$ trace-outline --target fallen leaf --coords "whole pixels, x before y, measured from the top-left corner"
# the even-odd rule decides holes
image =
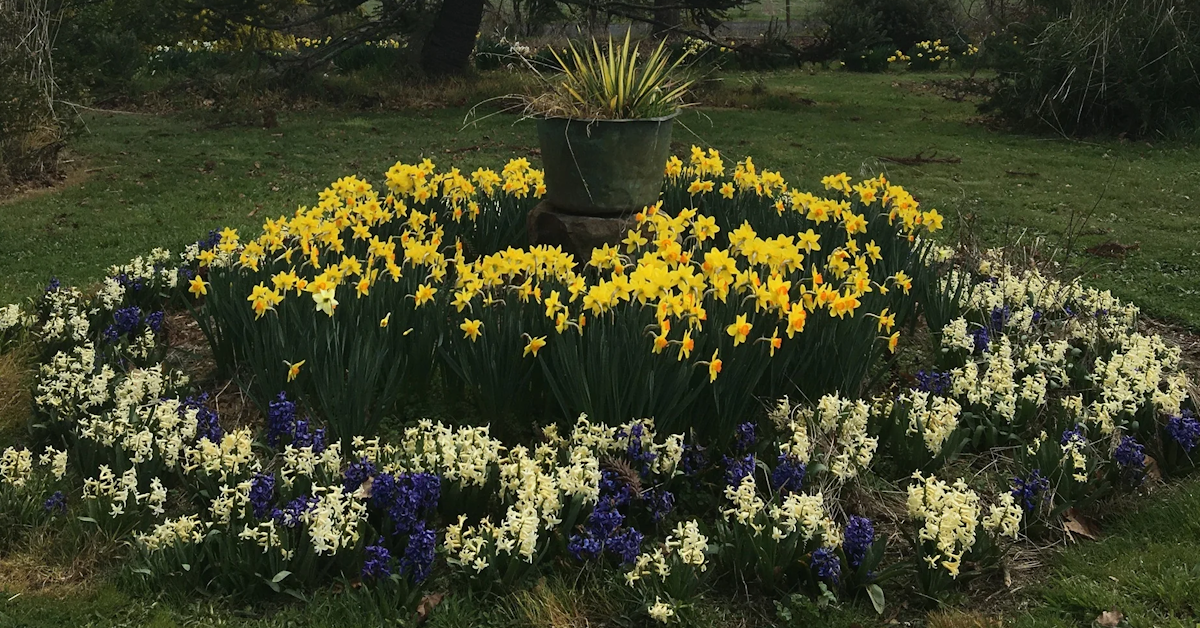
[[[1118,610],[1115,607],[1107,611],[1102,612],[1095,620],[1095,624],[1102,628],[1115,628],[1120,625],[1124,617],[1123,613]]]
[[[1079,512],[1076,508],[1072,507],[1067,510],[1063,515],[1064,519],[1063,526],[1066,531],[1085,537],[1091,540],[1096,540],[1099,536],[1100,532],[1096,524]]]
[[[428,594],[422,599],[416,611],[417,617],[418,626],[428,620],[430,614],[441,602],[446,594],[442,592]]]
[[[1146,455],[1144,462],[1146,476],[1152,480],[1157,481],[1161,481],[1163,476],[1159,465],[1153,457]]]

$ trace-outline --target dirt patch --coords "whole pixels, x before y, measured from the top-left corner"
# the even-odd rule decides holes
[[[67,158],[60,163],[60,172],[52,179],[48,185],[44,182],[33,182],[23,183],[13,188],[6,188],[0,185],[0,206],[35,198],[64,189],[80,185],[89,179],[96,173],[102,171],[102,168],[88,168],[77,158],[73,159]]]

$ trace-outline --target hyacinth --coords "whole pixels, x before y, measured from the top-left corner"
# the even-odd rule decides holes
[[[293,429],[296,413],[295,403],[287,399],[286,393],[280,392],[276,400],[269,403],[267,421],[267,443],[272,446],[278,445],[281,438]]]
[[[620,442],[627,442],[625,453],[629,460],[636,464],[643,475],[649,473],[657,455],[653,450],[653,437],[644,422],[639,421],[633,423],[617,432],[616,439]],[[646,446],[648,439],[650,446]]]
[[[753,475],[756,463],[756,459],[754,455],[749,453],[737,458],[723,457],[726,468],[725,480],[727,485],[736,487],[741,483],[743,478]]]
[[[65,513],[67,509],[66,498],[65,494],[61,491],[55,491],[50,497],[45,500],[43,507],[46,512],[50,512]]]
[[[987,328],[983,327],[972,329],[970,333],[973,341],[973,352],[977,354],[982,354],[988,352],[991,342],[990,335]]]
[[[136,306],[130,306],[126,308],[116,310],[113,314],[113,325],[118,335],[127,335],[138,327],[141,321],[142,314],[140,308]]]
[[[932,370],[929,371],[921,370],[916,373],[917,387],[918,390],[936,395],[943,395],[949,392],[953,382],[951,373]]]
[[[1012,309],[1007,305],[993,308],[990,315],[990,328],[994,334],[1002,334],[1012,315]]]
[[[843,550],[851,567],[859,568],[875,539],[875,531],[872,523],[868,518],[852,515],[844,530]]]
[[[180,417],[184,418],[188,411],[195,410],[196,414],[196,439],[206,439],[214,443],[218,443],[222,441],[223,432],[219,422],[219,415],[208,407],[209,393],[202,393],[195,396],[189,396],[180,404],[179,411]]]
[[[315,428],[308,419],[299,417],[297,413],[296,404],[288,399],[285,392],[280,392],[276,400],[271,402],[268,407],[267,426],[267,441],[270,446],[277,446],[282,444],[285,436],[291,445],[297,448],[310,447],[314,453],[320,453],[326,449],[326,433],[324,428]]]
[[[145,321],[149,328],[156,333],[160,331],[164,319],[165,313],[160,310],[147,315]]]
[[[1128,470],[1140,470],[1144,468],[1145,464],[1145,459],[1144,446],[1131,436],[1123,436],[1119,444],[1114,452],[1114,458],[1121,467]]]
[[[796,492],[801,491],[806,472],[806,465],[795,456],[788,454],[781,454],[778,458],[776,467],[771,473],[771,483],[775,490],[782,493],[787,492]]]
[[[644,498],[650,508],[652,518],[656,523],[661,521],[673,511],[675,503],[675,497],[673,493],[664,489],[652,489]]]
[[[366,481],[377,473],[375,465],[365,458],[361,458],[359,462],[353,463],[349,465],[344,473],[344,489],[348,494],[358,490]]]
[[[397,535],[414,534],[416,530],[424,528],[424,518],[436,510],[441,494],[441,478],[437,475],[426,473],[404,473],[396,475],[384,473],[375,476],[372,484],[370,505],[387,513],[393,525],[393,533]]]
[[[282,509],[276,508],[271,512],[272,519],[278,524],[289,529],[298,527],[303,522],[305,515],[312,511],[318,503],[319,499],[306,495],[301,495],[287,503]]]
[[[834,550],[827,548],[819,548],[812,553],[810,567],[817,577],[828,582],[835,584],[839,583],[841,572],[841,565],[836,553]]]
[[[1184,410],[1180,416],[1173,416],[1168,419],[1166,430],[1168,434],[1186,453],[1190,453],[1200,442],[1200,422],[1190,410]]]
[[[705,447],[690,443],[684,445],[684,449],[681,459],[681,465],[683,473],[687,476],[693,477],[702,472],[708,466],[708,459]]]
[[[255,518],[262,519],[272,512],[274,504],[276,479],[273,473],[256,473],[251,482],[249,493],[249,501]]]
[[[391,575],[391,555],[388,549],[381,544],[368,545],[364,549],[364,561],[361,573],[362,578],[383,578]]]
[[[1075,426],[1064,431],[1061,438],[1061,444],[1064,448],[1074,444],[1087,444],[1087,439],[1084,433],[1083,425],[1076,424]]]
[[[1048,491],[1050,487],[1049,479],[1041,475],[1040,469],[1034,469],[1028,478],[1012,477],[1013,488],[1011,494],[1015,499],[1019,500],[1027,512],[1033,512],[1038,504],[1038,497],[1043,493],[1047,493],[1043,499],[1049,499]]]
[[[741,424],[736,427],[735,436],[735,450],[739,453],[745,453],[750,451],[754,446],[757,441],[755,424],[747,422]]]
[[[400,561],[401,571],[410,576],[414,583],[420,583],[428,578],[435,558],[436,548],[436,531],[426,526],[425,521],[417,523],[409,537],[405,551]]]

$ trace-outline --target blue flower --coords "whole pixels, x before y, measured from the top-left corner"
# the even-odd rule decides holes
[[[1002,333],[1008,321],[1011,317],[1011,310],[1009,306],[1005,305],[993,309],[990,316],[991,328],[997,334]]]
[[[1190,453],[1200,442],[1200,423],[1190,410],[1184,410],[1181,415],[1169,418],[1166,429],[1169,436],[1181,446],[1186,453]]]
[[[1144,446],[1136,441],[1135,437],[1129,436],[1124,436],[1114,452],[1114,457],[1118,464],[1125,469],[1130,470],[1140,470],[1144,468],[1145,462]]]
[[[280,392],[276,400],[269,404],[267,416],[267,441],[269,445],[274,446],[278,444],[282,436],[290,433],[293,429],[296,413],[296,407],[294,402],[288,400],[285,392]]]
[[[673,493],[663,489],[650,490],[644,499],[649,505],[652,517],[655,522],[661,522],[668,515],[672,512],[675,502],[675,497]]]
[[[726,482],[731,486],[737,487],[744,478],[753,474],[756,462],[755,458],[753,454],[747,454],[740,458],[736,458],[724,457],[724,462],[726,466]]]
[[[256,473],[251,482],[249,494],[249,501],[256,519],[263,519],[272,509],[275,497],[275,486],[276,480],[274,475],[269,473]]]
[[[606,499],[601,498],[590,513],[584,528],[593,536],[604,541],[615,534],[624,522],[624,515],[619,511],[617,502],[610,498]]]
[[[611,470],[602,470],[599,486],[601,496],[611,498],[618,505],[623,505],[629,502],[634,496],[634,491],[620,475]]]
[[[372,476],[376,474],[376,469],[374,465],[364,457],[360,462],[352,463],[347,469],[344,474],[344,488],[347,493],[351,493],[357,490]]]
[[[570,537],[567,548],[569,553],[577,560],[583,561],[597,558],[604,547],[601,541],[595,538],[589,532],[583,534],[575,534]]]
[[[1028,478],[1012,477],[1013,487],[1011,492],[1012,496],[1021,502],[1027,512],[1032,512],[1036,509],[1039,495],[1047,493],[1043,499],[1049,499],[1048,491],[1050,486],[1048,478],[1042,476],[1040,469],[1034,469]]]
[[[856,568],[860,566],[875,539],[875,533],[872,522],[868,518],[856,516],[851,516],[844,532],[843,548],[848,561],[852,567]]]
[[[213,250],[220,242],[221,237],[219,232],[216,230],[210,230],[210,231],[206,238],[197,241],[197,247],[201,250]]]
[[[46,512],[54,512],[65,513],[67,509],[66,498],[62,491],[56,491],[44,502],[43,507]]]
[[[630,426],[628,434],[623,430],[617,433],[617,438],[621,439],[628,438],[628,444],[626,450],[626,456],[633,462],[640,464],[641,473],[644,475],[649,472],[651,464],[657,456],[654,452],[644,448],[642,441],[645,431],[645,425],[641,422],[637,422]]]
[[[295,528],[302,522],[303,516],[315,507],[319,500],[314,497],[310,497],[306,495],[302,495],[289,502],[281,509],[277,508],[272,511],[272,518],[280,525],[286,528]]]
[[[644,535],[635,529],[629,528],[623,534],[615,535],[607,539],[604,545],[606,550],[619,557],[622,564],[630,564],[636,561],[637,557],[640,552],[641,544],[644,539]]]
[[[433,529],[427,528],[425,522],[421,521],[415,527],[409,537],[408,543],[400,562],[401,571],[409,575],[415,583],[421,583],[429,576],[436,552],[436,533]]]
[[[973,338],[974,342],[974,353],[980,354],[988,351],[990,344],[990,336],[987,328],[981,327],[970,330],[970,334]]]
[[[786,454],[781,454],[778,459],[778,463],[771,476],[771,482],[776,491],[783,492],[797,492],[801,490],[806,473],[806,465],[797,458]]]
[[[381,544],[367,545],[364,549],[365,556],[364,562],[361,572],[362,578],[377,578],[386,577],[391,574],[391,555],[388,549]]]
[[[810,566],[817,577],[835,584],[839,582],[841,570],[841,564],[836,554],[833,550],[826,548],[820,548],[813,552],[811,558]]]
[[[685,443],[681,463],[684,474],[689,477],[693,477],[703,471],[707,464],[707,455],[705,449],[701,446]]]
[[[207,406],[209,398],[208,392],[199,395],[186,397],[181,404],[179,411],[181,418],[190,410],[196,410],[196,419],[197,423],[196,434],[197,440],[206,439],[214,443],[219,443],[223,435],[222,427],[220,427],[218,414]]]
[[[165,315],[163,311],[158,311],[147,315],[145,321],[152,331],[156,333],[160,331]]]
[[[746,422],[737,426],[735,434],[735,450],[740,453],[748,452],[756,443],[756,431],[754,423]]]
[[[939,395],[942,395],[949,391],[952,385],[952,375],[948,372],[941,372],[934,370],[929,371],[921,370],[915,375],[918,383],[917,389],[923,391]]]
[[[61,286],[61,282],[56,276],[52,276],[45,290],[47,293],[51,292],[55,292],[59,290]]]
[[[1074,443],[1086,444],[1087,440],[1083,432],[1083,425],[1077,424],[1072,428],[1065,430],[1062,435],[1060,444],[1063,446]]]
[[[141,322],[141,311],[139,307],[135,306],[130,306],[126,308],[116,310],[113,314],[114,325],[119,335],[126,335],[135,330]]]
[[[436,509],[440,498],[441,480],[440,476],[427,473],[407,473],[396,475],[381,472],[373,479],[372,488],[371,505],[387,513],[393,524],[393,533],[397,535],[411,534],[424,524],[423,518]]]

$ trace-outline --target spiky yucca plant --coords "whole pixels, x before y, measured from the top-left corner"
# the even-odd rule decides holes
[[[529,103],[531,113],[549,116],[585,119],[643,119],[671,115],[684,105],[684,96],[693,82],[676,76],[687,54],[672,59],[663,42],[645,56],[639,56],[640,44],[631,43],[628,31],[622,43],[614,43],[610,37],[604,50],[598,41],[592,40],[590,49],[586,46],[577,47],[572,41],[562,56],[552,51],[562,74],[547,79],[548,89]]]

